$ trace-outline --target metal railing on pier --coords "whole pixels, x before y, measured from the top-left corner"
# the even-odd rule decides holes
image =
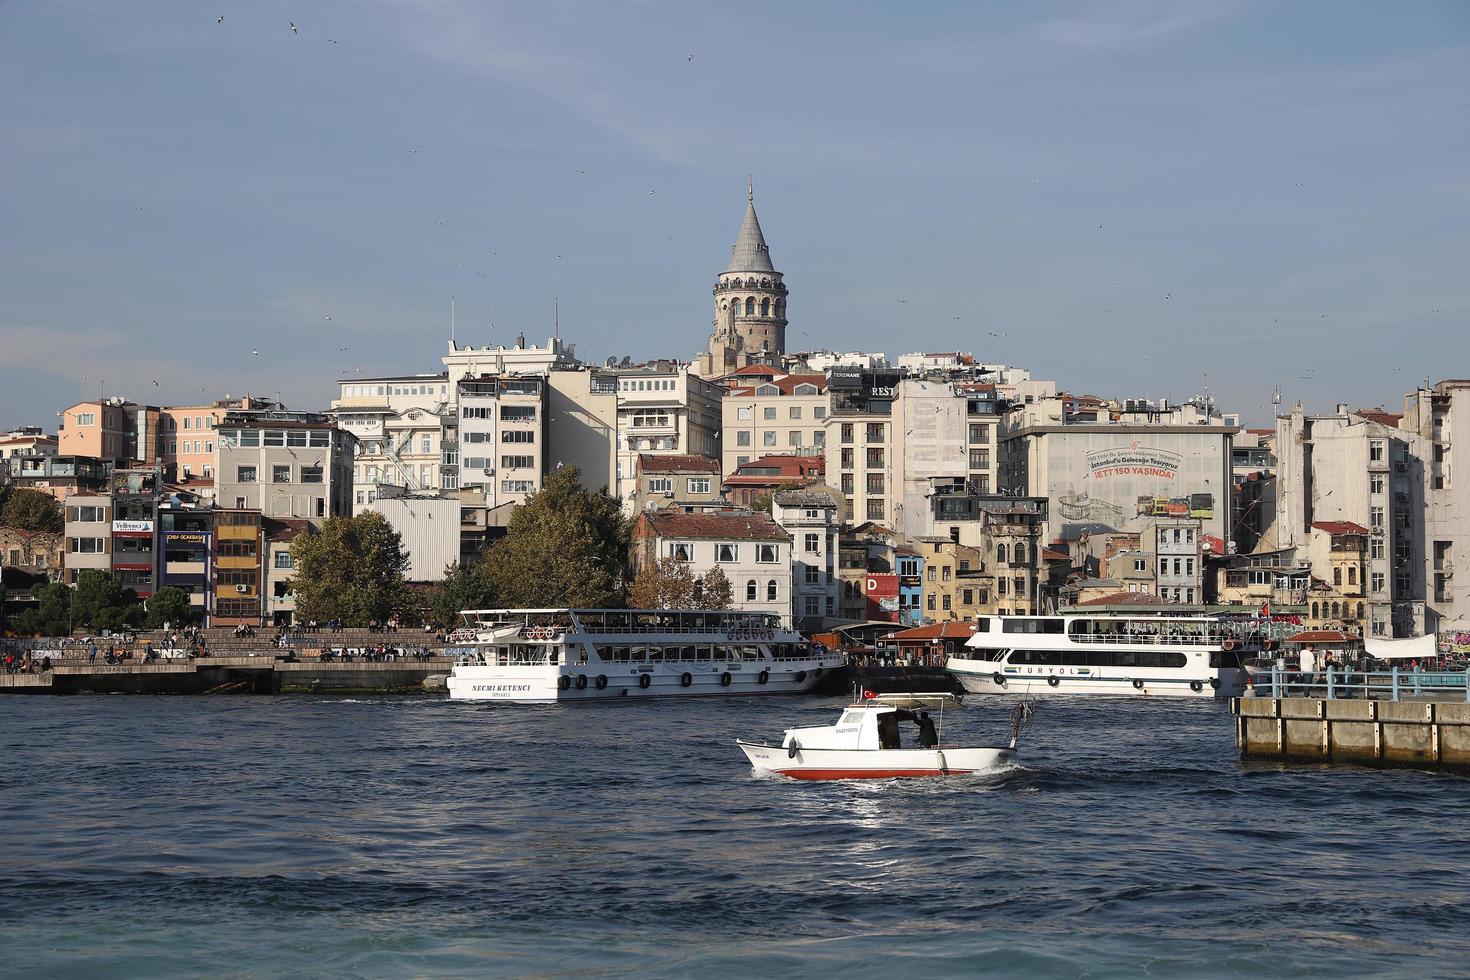
[[[1470,701],[1470,671],[1426,671],[1420,668],[1404,669],[1396,667],[1385,671],[1366,671],[1338,668],[1309,672],[1278,669],[1252,674],[1254,696],[1268,698],[1307,697],[1331,700],[1344,699],[1410,700],[1425,699]]]

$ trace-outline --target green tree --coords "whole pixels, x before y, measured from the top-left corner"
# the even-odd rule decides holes
[[[149,628],[157,629],[167,622],[171,625],[182,625],[196,621],[198,616],[186,592],[178,588],[169,586],[159,590],[147,601],[146,612],[146,623]]]
[[[324,621],[338,619],[348,625],[363,626],[386,620],[403,604],[406,588],[404,575],[410,560],[402,547],[401,536],[379,512],[366,512],[352,517],[332,517],[323,523],[316,534],[301,534],[290,545],[296,572],[286,587],[296,596],[296,619]]]
[[[73,590],[63,583],[46,583],[32,587],[31,594],[37,601],[35,606],[24,611],[15,620],[15,628],[18,633],[29,635],[59,636],[67,634],[71,625],[70,612]]]
[[[135,590],[122,588],[106,571],[88,569],[80,572],[71,600],[71,618],[73,626],[95,629],[115,629],[128,625],[138,625],[143,617]]]
[[[695,604],[701,608],[719,610],[730,609],[733,599],[733,587],[723,569],[716,567],[695,582]]]
[[[475,560],[465,564],[453,563],[446,567],[444,579],[435,585],[431,593],[429,607],[429,621],[441,627],[452,627],[458,624],[460,612],[467,609],[492,608],[498,606],[493,588],[486,579],[483,561]]]
[[[64,516],[61,508],[49,494],[28,488],[15,488],[8,495],[0,509],[0,525],[31,531],[58,533],[64,530]]]
[[[593,493],[582,488],[577,466],[565,466],[546,476],[541,490],[512,512],[506,536],[487,548],[483,557],[484,577],[499,604],[509,607],[615,607],[623,604],[629,528],[618,501],[603,492]]]
[[[665,557],[656,562],[645,565],[630,584],[628,602],[631,608],[659,609],[682,609],[696,606],[696,585],[694,576],[686,563],[672,557]]]

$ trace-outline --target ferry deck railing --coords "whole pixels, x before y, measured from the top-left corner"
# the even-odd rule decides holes
[[[1396,666],[1388,670],[1368,671],[1330,667],[1320,671],[1289,671],[1274,667],[1270,671],[1254,674],[1252,678],[1254,695],[1259,698],[1310,697],[1330,700],[1347,699],[1370,699],[1398,701],[1411,699],[1462,700],[1470,704],[1470,671],[1426,671],[1419,667],[1403,669]]]
[[[1170,645],[1222,646],[1227,642],[1242,644],[1254,642],[1259,644],[1265,637],[1233,633],[1134,633],[1120,632],[1116,633],[1077,633],[1051,634],[1062,636],[1073,642],[1087,644]],[[1047,636],[1040,633],[1001,633],[1000,636]]]

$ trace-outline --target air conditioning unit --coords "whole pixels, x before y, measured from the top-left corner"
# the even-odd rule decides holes
[[[245,594],[249,592],[249,586],[242,584],[237,584],[235,587],[236,592],[240,594]]]
[[[493,476],[495,471],[493,467],[485,467],[483,470],[484,475],[489,476]]]

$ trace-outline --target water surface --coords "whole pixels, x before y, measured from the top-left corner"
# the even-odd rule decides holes
[[[1410,771],[1244,765],[1236,757],[1227,709],[1214,703],[1055,698],[1042,704],[1017,769],[1000,777],[818,784],[754,776],[732,740],[834,719],[840,700],[790,698],[527,708],[454,704],[438,699],[111,697],[9,697],[0,702],[0,814],[7,836],[0,858],[0,971],[19,976],[159,976],[584,974],[861,976],[1028,975],[1092,976],[1453,974],[1470,966],[1466,809],[1470,780]],[[946,741],[1003,739],[1010,701],[978,699],[945,715]]]

